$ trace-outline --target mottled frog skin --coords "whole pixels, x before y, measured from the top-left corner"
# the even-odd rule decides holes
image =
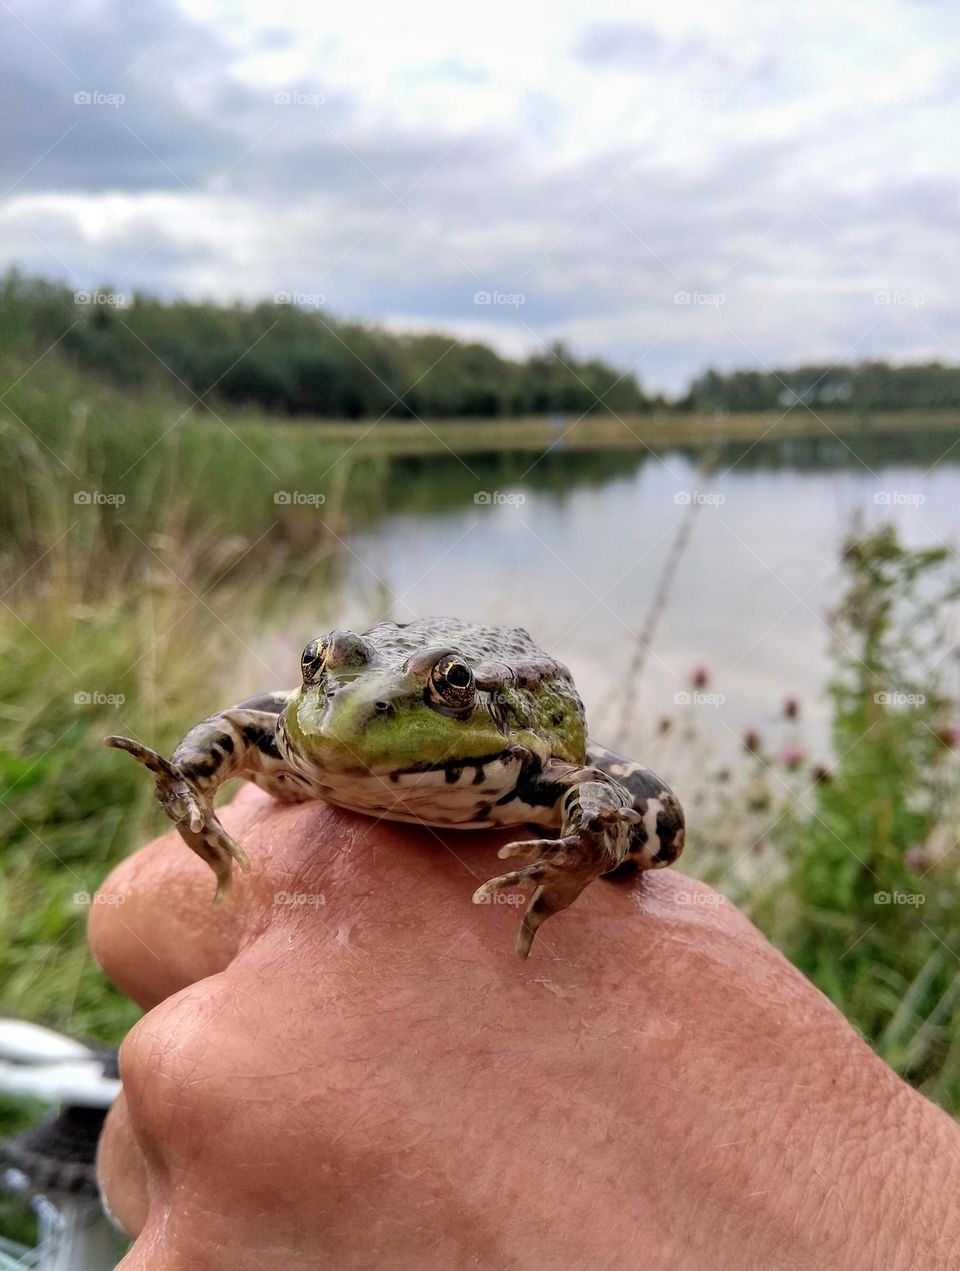
[[[250,699],[205,719],[186,734],[169,761],[132,739],[109,736],[106,744],[126,750],[154,773],[160,802],[188,845],[216,872],[218,899],[227,891],[233,862],[247,870],[246,855],[221,826],[213,807],[214,792],[229,779],[246,778],[285,802],[318,799],[378,817],[460,829],[531,824],[554,836],[508,843],[498,855],[529,862],[485,882],[472,897],[480,904],[501,888],[533,887],[517,940],[517,954],[526,958],[538,927],[550,916],[568,907],[594,878],[672,864],[684,846],[684,816],[679,802],[667,785],[650,770],[587,740],[583,707],[568,669],[542,652],[524,629],[473,624],[446,617],[405,623],[381,622],[362,634],[339,630],[311,642],[302,653],[300,687]]]

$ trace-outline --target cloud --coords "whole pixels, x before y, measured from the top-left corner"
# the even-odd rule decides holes
[[[662,33],[650,24],[633,22],[603,22],[589,25],[584,31],[576,46],[577,55],[588,64],[636,66],[637,60],[648,59],[663,52],[666,42]]]
[[[19,190],[92,190],[183,188],[199,182],[232,152],[233,145],[243,137],[242,123],[225,111],[210,110],[201,90],[210,68],[223,62],[227,51],[210,29],[186,21],[173,5],[165,2],[126,7],[119,0],[93,5],[70,3],[61,6],[42,0],[13,6],[5,24],[0,84],[4,113],[14,124],[4,151],[4,176]]]
[[[756,365],[862,354],[951,356],[960,345],[960,325],[946,267],[957,263],[953,21],[940,7],[877,0],[870,29],[824,0],[757,7],[734,0],[720,14],[703,0],[688,0],[625,23],[614,0],[558,0],[549,13],[492,0],[481,24],[432,0],[420,0],[406,19],[366,0],[316,19],[300,5],[275,0],[267,23],[253,1],[149,0],[132,7],[117,0],[12,0],[0,60],[0,95],[12,127],[5,141],[0,261],[64,277],[80,288],[104,281],[174,295],[255,299],[279,290],[323,292],[331,310],[419,329],[433,326],[486,338],[513,352],[564,337],[580,351],[638,365],[647,384],[677,388],[705,365]],[[524,295],[523,305],[478,307],[472,297],[483,288]],[[883,289],[924,296],[913,306],[875,303]],[[680,291],[724,300],[677,303]]]

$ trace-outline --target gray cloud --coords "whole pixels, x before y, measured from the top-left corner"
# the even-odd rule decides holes
[[[608,22],[593,24],[586,28],[576,46],[576,55],[589,64],[612,64],[633,66],[637,61],[662,54],[667,46],[667,42],[661,33],[650,24],[638,22]]]
[[[331,308],[356,316],[483,333],[513,350],[560,336],[627,365],[639,357],[647,381],[676,387],[706,363],[733,365],[868,353],[941,352],[960,341],[960,326],[944,267],[954,263],[958,191],[947,112],[949,51],[921,85],[904,82],[893,92],[890,67],[837,82],[815,41],[784,66],[781,50],[789,31],[720,39],[706,31],[668,36],[659,25],[599,20],[582,24],[538,80],[515,90],[508,110],[496,61],[467,48],[417,60],[391,109],[375,104],[376,75],[359,78],[334,44],[281,85],[290,101],[275,101],[277,86],[245,72],[245,57],[297,49],[293,33],[278,22],[250,37],[191,20],[169,0],[36,3],[15,7],[30,29],[9,18],[0,56],[0,95],[7,120],[2,185],[15,184],[0,212],[0,259],[88,286],[104,281],[171,294],[253,298],[281,290],[323,291]],[[523,306],[480,310],[472,296],[483,287],[524,294]],[[922,306],[877,306],[874,294],[882,287],[923,292]],[[414,117],[401,109],[406,94],[457,104],[460,115],[426,107]],[[122,105],[73,103],[76,92],[125,95]],[[678,304],[682,291],[723,295],[722,304]],[[940,48],[939,34],[914,31],[919,48]],[[578,78],[574,89],[557,79],[558,67]]]
[[[159,0],[139,6],[124,6],[121,0],[106,0],[91,7],[42,1],[16,8],[23,21],[8,18],[0,60],[0,99],[5,117],[12,121],[12,134],[4,148],[5,185],[17,180],[17,189],[78,190],[177,188],[201,182],[213,166],[227,162],[243,135],[239,124],[204,110],[200,101],[177,91],[192,76],[201,77],[208,67],[228,60],[224,44],[209,30],[184,18],[173,4]],[[94,102],[83,106],[74,100],[77,93],[125,96],[121,107]]]
[[[350,95],[314,82],[292,81],[284,89],[291,102],[277,101],[273,89],[253,90],[236,76],[234,67],[240,56],[214,29],[185,18],[170,0],[151,0],[135,9],[118,0],[99,0],[92,13],[85,7],[42,0],[24,9],[30,28],[11,21],[0,54],[0,107],[13,126],[5,139],[3,177],[19,191],[190,190],[241,190],[266,199],[321,187],[351,197],[365,191],[401,192],[435,161],[448,142],[384,128],[377,136],[350,137],[353,104]],[[124,96],[121,105],[74,102],[76,93]],[[485,158],[471,142],[456,162],[474,164]],[[283,45],[284,32],[271,29],[266,45]]]

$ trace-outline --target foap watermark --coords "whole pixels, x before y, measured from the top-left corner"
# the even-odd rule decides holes
[[[682,706],[692,705],[697,706],[709,706],[715,708],[722,706],[726,700],[726,696],[721,693],[709,693],[695,689],[678,691],[673,698],[675,704]]]
[[[84,306],[124,308],[127,304],[127,296],[122,293],[95,291],[86,291],[82,290],[74,292],[73,299],[75,305]]]
[[[117,109],[125,103],[127,97],[121,93],[109,93],[96,90],[81,90],[73,94],[73,101],[75,105],[86,106],[105,106]]]
[[[726,297],[724,293],[717,293],[697,291],[680,290],[673,294],[673,302],[677,305],[716,307],[726,304]]]
[[[715,109],[722,107],[727,102],[727,93],[713,90],[690,90],[681,93],[680,100],[691,105]]]
[[[906,905],[918,907],[925,904],[926,896],[922,893],[912,893],[895,890],[891,891],[879,891],[874,894],[874,903],[880,905]]]
[[[92,894],[84,890],[73,893],[73,904],[79,907],[87,907],[95,905],[105,905],[117,907],[124,904],[127,898],[125,893],[98,891]]]
[[[518,308],[525,303],[526,298],[524,293],[504,292],[496,290],[481,290],[474,293],[473,298],[473,304],[480,305],[505,306]]]
[[[126,698],[124,694],[114,693],[105,693],[98,690],[92,691],[79,691],[74,694],[73,700],[75,705],[82,706],[110,706],[116,709],[125,704]]]
[[[273,302],[279,305],[294,305],[299,307],[314,308],[322,307],[326,302],[326,294],[318,293],[297,291],[289,292],[282,291],[274,293]]]
[[[280,906],[293,907],[325,907],[327,903],[325,893],[315,893],[278,891],[274,894],[273,903]]]
[[[909,307],[916,308],[922,307],[926,301],[925,295],[921,293],[893,290],[881,290],[874,293],[874,301],[876,305]]]
[[[315,91],[295,90],[280,90],[273,95],[274,105],[308,107],[316,109],[325,104],[326,98],[324,94]]]
[[[926,704],[926,695],[922,693],[908,693],[893,690],[889,691],[879,691],[873,695],[875,704],[888,706],[918,708]]]
[[[79,506],[104,506],[121,507],[126,503],[126,495],[118,492],[88,491],[82,490],[74,492],[73,503]]]
[[[281,490],[274,492],[273,499],[274,504],[280,506],[300,506],[319,507],[326,503],[326,495],[320,492],[310,492]]]
[[[525,904],[529,898],[528,896],[512,892],[498,890],[491,893],[484,893],[475,902],[479,904],[488,904],[514,906],[519,906]]]
[[[679,491],[674,494],[673,499],[674,503],[681,506],[693,505],[718,507],[723,505],[726,501],[726,496],[721,493],[712,493],[695,490],[693,491]]]
[[[726,903],[726,897],[717,892],[695,892],[679,891],[673,895],[674,904],[705,908],[718,907]]]
[[[908,506],[919,507],[924,505],[926,501],[926,495],[920,492],[900,491],[895,490],[891,491],[875,491],[874,496],[874,504],[884,506]]]
[[[473,503],[480,506],[509,506],[518,507],[523,505],[526,501],[526,495],[520,492],[478,491],[473,494]]]

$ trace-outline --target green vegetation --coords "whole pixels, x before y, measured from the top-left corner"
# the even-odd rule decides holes
[[[373,509],[387,469],[384,461],[368,454],[361,462],[347,442],[319,441],[315,432],[297,428],[275,429],[189,413],[161,389],[131,395],[82,373],[54,351],[19,381],[16,361],[0,353],[0,379],[12,385],[0,403],[0,443],[9,469],[19,477],[5,483],[5,498],[0,501],[0,579],[8,586],[28,567],[31,587],[60,569],[63,578],[88,587],[106,575],[117,581],[139,582],[149,559],[148,545],[162,554],[164,543],[189,544],[190,557],[213,578],[273,525],[279,538],[322,553],[325,543],[312,541],[317,519],[307,508],[275,504],[282,491],[324,491],[326,525],[338,526],[344,501],[362,494]],[[276,548],[273,540],[259,551]]]
[[[789,868],[777,894],[767,899],[759,912],[790,958],[828,994],[895,1068],[945,1106],[960,1108],[960,876],[955,855],[960,787],[956,731],[957,703],[948,693],[952,644],[947,627],[951,606],[960,595],[956,564],[944,549],[906,550],[889,527],[851,539],[844,552],[848,589],[834,621],[836,671],[831,687],[834,709],[833,745],[837,759],[829,780],[816,784],[810,808],[784,820],[781,845]]]
[[[225,578],[211,595],[189,559],[179,568],[183,587],[158,558],[140,587],[113,581],[93,587],[84,569],[70,575],[77,563],[54,549],[55,565],[32,597],[19,588],[14,609],[4,608],[0,620],[0,699],[4,715],[4,744],[0,756],[0,977],[4,1006],[41,1020],[104,1037],[119,1038],[139,1013],[104,983],[84,948],[84,928],[89,898],[114,863],[159,827],[149,786],[131,766],[117,763],[101,743],[105,734],[115,730],[159,737],[169,747],[182,732],[186,717],[214,708],[246,674],[252,690],[258,667],[239,668],[236,651],[257,638],[253,626],[272,596],[263,586],[251,608],[248,587]]]
[[[257,691],[264,673],[254,658],[244,669],[237,660],[258,642],[257,625],[296,565],[298,579],[315,578],[320,598],[337,576],[332,550],[347,500],[375,507],[386,466],[376,459],[336,463],[343,450],[320,447],[305,429],[270,437],[252,427],[242,439],[225,425],[176,420],[182,413],[161,390],[132,399],[52,354],[25,376],[8,357],[0,357],[0,376],[11,386],[0,407],[0,432],[8,475],[0,507],[0,709],[3,719],[0,759],[0,962],[4,1006],[41,1020],[106,1037],[120,1037],[138,1013],[104,983],[84,948],[85,892],[92,893],[113,863],[158,827],[149,788],[101,745],[110,730],[157,736],[168,746],[181,734],[188,714],[216,706],[231,682]],[[311,508],[277,508],[272,499],[277,488],[302,489],[303,473],[332,467],[323,519]]]
[[[142,388],[161,383],[176,390],[187,404],[199,397],[216,404],[241,404],[281,415],[336,419],[513,417],[564,411],[579,413],[642,412],[649,405],[636,380],[596,360],[581,361],[559,344],[522,362],[507,360],[480,343],[463,344],[444,334],[394,335],[374,326],[342,320],[289,303],[262,303],[249,307],[160,301],[138,294],[120,299],[107,287],[92,293],[75,293],[62,286],[12,273],[0,285],[0,328],[6,348],[38,356],[55,343],[77,365],[121,386]]]
[[[833,704],[833,766],[813,769],[794,740],[796,704],[787,703],[787,745],[752,736],[747,739],[746,767],[733,791],[724,792],[728,811],[737,806],[750,809],[704,870],[836,1004],[895,1069],[952,1112],[960,1111],[960,862],[955,855],[960,787],[956,699],[947,692],[953,648],[946,625],[960,590],[957,561],[944,550],[907,550],[889,527],[853,535],[844,550],[845,595],[833,618],[835,671],[829,688]]]
[[[709,370],[695,379],[689,391],[677,405],[679,409],[697,412],[721,411],[748,412],[785,409],[799,406],[819,411],[828,410],[867,414],[885,411],[942,409],[960,407],[960,368],[935,362],[925,364],[896,366],[880,361],[869,361],[857,364],[817,364],[764,371],[741,370],[725,373]]]

